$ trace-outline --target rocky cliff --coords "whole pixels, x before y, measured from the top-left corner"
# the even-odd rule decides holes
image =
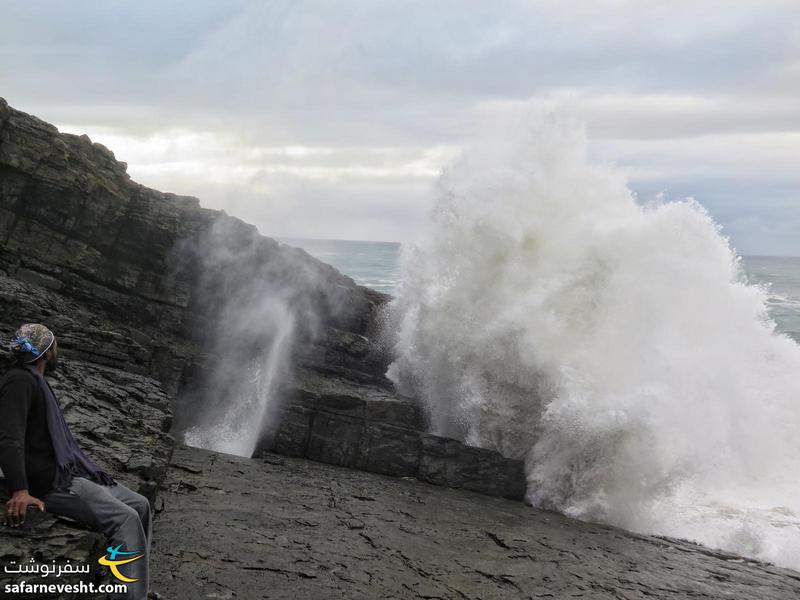
[[[236,295],[238,280],[260,278],[281,289],[290,302],[306,304],[319,317],[314,331],[304,331],[305,343],[298,345],[297,365],[345,370],[352,361],[353,339],[364,338],[384,297],[363,287],[303,252],[259,235],[255,228],[222,212],[200,208],[197,199],[160,193],[135,183],[109,150],[85,137],[59,133],[53,126],[11,108],[0,99],[0,333],[5,339],[23,321],[45,322],[57,333],[65,367],[53,377],[68,419],[93,456],[152,495],[164,471],[173,442],[170,436],[177,398],[208,369],[208,332],[218,318],[224,294]],[[367,377],[380,377],[379,359],[362,360]],[[204,268],[212,251],[217,258],[215,272]]]
[[[59,133],[55,127],[0,103],[0,338],[7,340],[21,322],[43,322],[55,331],[64,362],[51,378],[69,423],[86,452],[126,484],[151,498],[157,511],[153,578],[176,598],[201,598],[189,584],[210,569],[220,574],[212,597],[270,597],[269,588],[280,596],[401,597],[529,597],[546,580],[555,594],[596,589],[590,581],[599,576],[607,591],[624,580],[656,597],[678,597],[686,591],[664,565],[657,577],[649,575],[651,555],[664,561],[691,553],[679,566],[703,584],[706,597],[724,580],[726,597],[787,597],[800,591],[797,575],[662,541],[633,542],[640,537],[557,518],[546,532],[532,524],[542,517],[520,503],[525,483],[520,462],[426,433],[425,416],[414,399],[399,396],[384,375],[388,358],[379,338],[381,312],[389,297],[366,288],[304,252],[260,235],[256,228],[222,212],[201,208],[197,199],[158,192],[133,182],[110,150],[82,136]],[[242,395],[264,396],[264,389],[243,389],[239,372],[253,367],[251,357],[269,358],[278,332],[286,320],[292,323],[285,359],[269,390],[271,402],[251,459],[181,445],[184,431],[200,423],[211,430]],[[44,513],[19,530],[0,529],[0,560],[82,560],[94,565],[104,540],[98,535]],[[605,565],[606,579],[582,563],[592,563],[617,541],[626,549]],[[556,586],[560,565],[566,564],[584,584]],[[544,550],[537,538],[555,535],[555,526],[564,546]],[[458,563],[448,539],[470,546]],[[635,569],[627,568],[638,548],[647,550]],[[398,527],[408,538],[399,546],[390,540]],[[489,523],[496,518],[505,524],[500,534]],[[431,521],[442,517],[445,524],[432,529]],[[231,505],[243,508],[229,519]],[[374,567],[357,566],[362,557]]]

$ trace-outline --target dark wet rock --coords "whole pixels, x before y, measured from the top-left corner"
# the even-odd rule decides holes
[[[494,451],[466,446],[461,442],[424,433],[424,420],[416,402],[379,387],[356,386],[349,382],[307,373],[287,394],[290,399],[275,419],[276,429],[267,432],[255,452],[255,457],[270,452],[305,458],[334,465],[400,477],[413,477],[438,485],[469,489],[490,495],[519,499],[524,497],[526,483],[523,462],[507,458]]]
[[[156,521],[154,562],[158,565],[154,585],[171,599],[224,598],[316,599],[321,598],[382,598],[501,599],[510,598],[673,599],[677,598],[790,599],[800,595],[800,574],[742,559],[682,541],[635,535],[606,526],[575,521],[557,514],[533,510],[522,503],[466,491],[428,485],[412,479],[394,478],[268,454],[262,461],[178,446],[161,495],[166,508]]]
[[[420,470],[422,441],[423,436],[417,431],[378,422],[367,422],[363,430],[359,447],[360,452],[356,466],[367,471],[402,477],[418,477],[425,480],[424,475]],[[506,495],[517,496],[519,489],[510,491],[498,489],[492,491],[494,495]],[[447,484],[453,487],[461,487],[461,482],[455,479]]]

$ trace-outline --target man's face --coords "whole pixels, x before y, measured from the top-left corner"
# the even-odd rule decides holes
[[[54,340],[53,344],[46,354],[45,372],[51,372],[57,369],[58,365],[58,358],[57,341]]]

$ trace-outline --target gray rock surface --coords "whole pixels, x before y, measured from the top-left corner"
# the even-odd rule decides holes
[[[520,502],[424,484],[412,479],[393,478],[269,454],[259,461],[178,445],[161,495],[165,509],[156,522],[155,585],[172,600],[211,598],[323,599],[434,598],[459,600],[504,598],[671,599],[685,598],[788,599],[800,596],[800,575],[680,541],[635,535],[609,527],[576,521],[554,513],[536,511]]]

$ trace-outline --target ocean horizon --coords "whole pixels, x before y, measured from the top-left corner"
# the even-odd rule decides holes
[[[361,285],[395,297],[400,280],[400,255],[404,242],[384,241],[274,237],[280,242],[303,249],[316,258],[332,265]],[[764,255],[741,255],[748,283],[765,286],[769,289],[768,308],[770,316],[775,322],[778,330],[800,343],[800,257]]]

